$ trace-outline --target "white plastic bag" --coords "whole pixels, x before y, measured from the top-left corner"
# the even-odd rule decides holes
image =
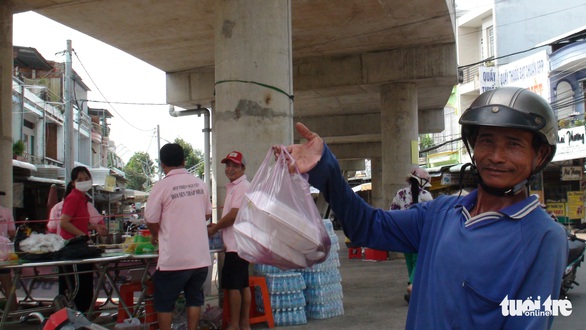
[[[250,262],[272,265],[284,269],[292,269],[309,267],[326,259],[330,249],[331,241],[311,195],[308,182],[299,172],[289,173],[288,164],[293,162],[292,158],[283,146],[280,155],[273,164],[273,151],[271,147],[253,179],[240,207],[234,226],[234,233],[237,245],[237,250],[240,257]]]

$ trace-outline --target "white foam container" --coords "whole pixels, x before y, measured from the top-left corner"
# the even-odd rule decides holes
[[[245,220],[251,223],[258,228],[275,237],[283,243],[304,254],[313,253],[321,244],[320,234],[308,218],[307,220],[304,215],[281,203],[272,199],[266,194],[262,192],[255,192],[250,194],[247,193],[244,198],[249,204],[249,218]]]
[[[240,246],[245,246],[249,248],[253,246],[265,253],[269,252],[279,258],[296,264],[301,268],[307,267],[307,262],[304,254],[283,243],[279,240],[273,237],[250,222],[241,222],[234,225],[233,228],[235,232],[236,243]]]

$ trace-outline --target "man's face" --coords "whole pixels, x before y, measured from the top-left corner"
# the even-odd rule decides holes
[[[488,186],[498,188],[509,188],[529,177],[533,170],[539,162],[543,160],[543,149],[537,154],[532,145],[533,133],[517,129],[494,127],[486,127],[482,126],[479,129],[474,148],[474,157],[478,171],[484,181]]]
[[[228,179],[232,182],[237,179],[244,175],[244,170],[245,170],[243,166],[228,160],[225,164],[225,173]]]

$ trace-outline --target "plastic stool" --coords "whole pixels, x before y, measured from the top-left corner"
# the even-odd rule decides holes
[[[275,327],[268,289],[265,278],[261,276],[249,276],[249,285],[251,289],[250,321],[251,326],[253,324],[266,322],[269,328],[273,328]],[[230,320],[230,311],[229,296],[227,290],[224,290],[223,308],[222,317],[222,329],[227,328]],[[254,291],[257,287],[260,288],[262,296],[264,314],[258,311],[257,304]]]
[[[362,257],[362,251],[361,247],[349,247],[348,250],[348,258],[351,259],[361,259]]]
[[[122,323],[125,319],[130,318],[123,307],[122,302],[123,300],[131,313],[133,313],[134,299],[134,292],[141,292],[143,289],[142,285],[139,281],[135,283],[129,283],[121,285],[119,290],[120,292],[120,300],[118,310],[117,323]],[[144,322],[150,325],[150,329],[156,329],[157,316],[154,310],[152,299],[143,300],[145,304],[145,315]],[[154,285],[152,281],[146,281],[147,289],[147,294],[151,296],[154,292]]]

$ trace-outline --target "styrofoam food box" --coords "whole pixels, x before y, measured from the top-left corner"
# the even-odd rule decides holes
[[[261,192],[254,193],[245,195],[245,200],[248,200],[249,205],[250,217],[246,221],[253,223],[255,226],[272,235],[276,235],[280,241],[297,250],[305,254],[313,252],[321,245],[320,234],[313,224],[301,214],[286,205],[275,201],[267,203],[267,195]]]
[[[249,222],[242,222],[234,225],[233,229],[237,233],[236,237],[237,245],[243,243],[248,246],[252,246],[263,249],[265,253],[269,251],[274,255],[284,260],[289,261],[297,265],[301,268],[307,267],[307,262],[305,256],[300,252],[292,248],[276,239],[271,239],[270,235]],[[245,242],[239,242],[239,240],[243,240]]]

